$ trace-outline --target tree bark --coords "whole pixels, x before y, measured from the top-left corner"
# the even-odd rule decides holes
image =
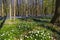
[[[12,19],[11,16],[12,15],[12,11],[11,0],[10,1],[10,21]]]
[[[2,18],[4,15],[4,1],[2,0]]]
[[[56,4],[55,7],[56,5],[55,12],[55,13],[51,21],[52,24],[55,24],[60,26],[60,0],[56,0]]]
[[[14,19],[15,21],[16,11],[16,5],[17,1],[16,3],[17,0],[14,0]]]

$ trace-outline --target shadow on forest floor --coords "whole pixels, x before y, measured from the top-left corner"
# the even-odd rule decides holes
[[[60,34],[60,32],[57,30],[52,27],[54,26],[51,27],[47,25],[45,27],[44,22],[49,23],[48,21],[44,21],[36,19],[32,19],[36,22],[43,23],[42,25],[39,25],[47,29],[52,31],[53,32],[58,34],[59,36]]]
[[[0,23],[0,30],[2,28],[4,23],[6,19],[6,16],[4,17],[0,20],[4,20]]]
[[[49,21],[44,20],[34,19],[34,18],[32,19],[36,22],[41,22],[44,23],[42,22],[49,23]]]

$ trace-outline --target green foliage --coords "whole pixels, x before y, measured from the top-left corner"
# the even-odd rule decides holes
[[[17,24],[18,23],[14,24],[4,24],[3,28],[1,28],[0,33],[0,40],[16,40],[20,39],[21,40],[21,39],[26,40],[52,40],[53,36],[52,38],[52,32],[40,26],[37,25],[39,24],[33,21],[18,20],[19,19],[17,19],[14,21],[19,23]],[[9,22],[7,19],[6,22],[8,21]],[[12,22],[14,22],[13,20]],[[29,19],[28,18],[28,20],[29,20]]]
[[[29,31],[28,35],[26,35],[24,36],[25,40],[52,40],[51,36],[49,31],[43,30],[38,31],[40,30],[35,30],[33,31]]]

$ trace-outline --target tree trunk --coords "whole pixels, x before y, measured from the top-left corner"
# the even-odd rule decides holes
[[[55,24],[60,26],[60,0],[56,0],[56,4],[55,13],[51,21],[52,24]]]
[[[18,0],[17,1],[17,7],[16,11],[17,9],[16,16],[19,16],[19,5]]]
[[[2,1],[2,18],[4,15],[4,4],[3,0]]]
[[[18,0],[14,0],[14,19],[15,21],[16,10],[16,1]]]
[[[10,1],[10,21],[11,19],[12,9],[11,4],[11,0]]]

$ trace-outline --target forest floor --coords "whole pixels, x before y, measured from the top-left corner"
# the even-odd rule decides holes
[[[0,30],[0,40],[20,40],[18,39],[23,40],[55,40],[53,39],[59,40],[60,38],[60,27],[56,26],[57,25],[52,25],[50,22],[51,19],[49,18],[31,18],[25,19],[27,18],[23,19],[25,18],[19,18],[21,19],[17,19],[14,21],[15,20],[11,20],[7,19],[4,23],[3,26]],[[39,35],[40,35],[40,36],[39,37]],[[37,39],[37,37],[38,37],[38,38]]]

